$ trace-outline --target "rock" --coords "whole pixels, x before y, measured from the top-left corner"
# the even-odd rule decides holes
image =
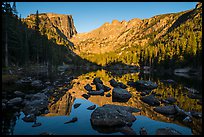
[[[159,106],[160,104],[159,100],[153,95],[148,95],[150,96],[145,96],[140,98],[141,100],[151,106]]]
[[[33,114],[29,114],[31,115],[28,115],[22,118],[23,121],[26,122],[35,122],[36,120],[36,116]]]
[[[2,103],[2,109],[6,109],[6,104],[4,103]]]
[[[39,115],[39,114],[44,112],[45,109],[47,109],[48,103],[48,97],[43,93],[36,93],[38,94],[34,94],[31,98],[30,100],[26,100],[25,103],[25,107],[24,105],[23,112],[26,114],[32,114]]]
[[[127,87],[126,85],[121,82],[118,82],[118,86],[124,89],[128,88]]]
[[[30,84],[34,87],[39,88],[41,88],[45,85],[43,85],[41,80],[36,80],[34,81]]]
[[[74,104],[74,109],[78,108],[81,104],[82,103],[78,103]]]
[[[202,118],[202,114],[203,113],[199,112],[192,111],[190,112],[193,117],[198,118]]]
[[[171,104],[175,103],[177,101],[174,97],[170,97],[165,100],[167,101]]]
[[[15,91],[14,94],[18,97],[22,97],[26,95],[22,92],[20,91]]]
[[[171,79],[166,79],[168,80],[162,80],[160,81],[166,83],[170,84],[174,84],[175,82],[175,81]]]
[[[2,103],[7,103],[9,101],[6,99],[2,99]]]
[[[201,94],[196,94],[189,92],[187,96],[192,99],[202,99],[202,94],[200,95]]]
[[[121,88],[116,87],[118,88],[114,88],[112,92],[112,97],[113,99],[117,99],[127,101],[133,96],[126,90]]]
[[[78,119],[79,118],[75,117],[73,118],[69,121],[68,121],[63,124],[73,123],[77,121]]]
[[[43,125],[40,123],[35,123],[31,126],[33,127],[37,127]]]
[[[183,135],[181,133],[172,128],[159,128],[158,130],[157,128],[156,135]]]
[[[111,94],[109,92],[107,95],[106,93],[106,97],[111,97]]]
[[[104,88],[103,84],[98,83],[94,84],[96,85],[96,90],[102,90],[100,89],[104,90]]]
[[[175,105],[171,105],[169,106],[163,106],[154,108],[153,110],[159,113],[169,115],[173,115],[177,113],[177,111],[174,106]]]
[[[87,99],[91,96],[88,94],[83,94],[82,97],[85,97],[83,98]]]
[[[129,126],[125,126],[123,127],[118,129],[118,131],[124,134],[125,135],[137,135],[135,131],[130,127]]]
[[[93,106],[90,106],[86,109],[91,110],[92,110],[96,108],[96,105],[91,105]]]
[[[62,66],[58,66],[57,70],[58,68],[58,71],[63,71],[61,72],[66,71],[70,68],[69,67],[68,65],[64,65]]]
[[[8,106],[12,106],[19,105],[22,103],[23,99],[21,97],[18,97],[14,98],[8,101],[7,104]]]
[[[192,120],[190,116],[188,116],[184,118],[183,121],[184,122],[185,122],[187,123],[192,122]]]
[[[150,90],[154,89],[158,87],[158,85],[150,81],[139,80],[135,82],[130,81],[129,83],[128,81],[128,85],[129,85],[136,88],[138,90]]]
[[[24,98],[28,100],[30,100],[32,98],[33,94],[27,94],[27,96],[26,94]]]
[[[187,112],[180,108],[176,105],[174,105],[175,110],[176,108],[177,114],[177,115],[182,116],[186,116],[184,117],[189,116],[191,117],[191,112]]]
[[[112,89],[110,87],[103,85],[104,92],[110,91]]]
[[[48,81],[44,83],[47,85],[51,85],[51,83],[52,82]]]
[[[30,77],[26,77],[21,79],[17,81],[16,80],[16,84],[21,85],[26,84],[30,84],[32,82],[32,78]]]
[[[184,89],[188,90],[190,93],[195,94],[199,94],[200,92],[192,88],[184,87]]]
[[[101,79],[97,77],[93,79],[93,82],[96,86],[96,82],[97,83],[103,84],[104,83],[100,80]]]
[[[88,94],[91,95],[104,95],[104,90],[102,89],[98,91],[89,91]]]
[[[113,87],[117,87],[118,85],[118,83],[113,79],[112,79],[109,81],[111,86]]]
[[[88,91],[92,91],[92,87],[88,84],[83,87]]]
[[[139,132],[141,136],[142,135],[147,135],[147,132],[145,128],[143,128],[145,127],[141,128]]]
[[[122,106],[116,105],[107,104],[100,107],[98,107],[92,112],[91,117],[91,122],[93,126],[105,126],[109,127],[114,126],[120,126],[129,125],[136,120],[135,116],[130,113],[137,112],[141,111],[140,110],[135,108],[126,106]]]

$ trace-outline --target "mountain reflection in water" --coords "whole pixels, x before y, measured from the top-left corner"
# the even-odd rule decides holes
[[[186,111],[191,111],[202,112],[202,106],[196,103],[200,100],[194,99],[190,99],[187,95],[187,90],[184,90],[185,82],[178,80],[174,77],[168,77],[162,78],[149,75],[142,75],[139,73],[128,73],[121,75],[111,75],[111,73],[105,70],[99,70],[95,72],[90,72],[79,76],[71,81],[73,87],[66,92],[62,97],[54,103],[48,105],[49,113],[38,117],[37,121],[42,123],[41,127],[32,128],[30,123],[26,123],[21,120],[21,118],[16,121],[14,130],[14,134],[39,134],[43,132],[49,132],[55,134],[124,134],[119,131],[114,129],[111,131],[94,127],[92,127],[90,120],[90,116],[93,110],[87,110],[87,108],[95,103],[97,107],[102,106],[105,104],[111,104],[127,106],[138,108],[142,111],[134,114],[137,119],[133,124],[131,128],[138,134],[141,127],[145,127],[149,134],[154,134],[158,128],[167,127],[172,127],[180,132],[185,135],[198,134],[202,134],[202,119],[197,119],[193,118],[193,122],[187,124],[173,117],[169,117],[162,115],[158,113],[153,110],[154,107],[148,105],[140,100],[141,94],[136,89],[127,85],[128,81],[146,80],[150,80],[158,84],[158,88],[153,90],[155,92],[161,94],[161,98],[174,97],[177,101],[175,104]],[[113,102],[112,97],[106,97],[106,94],[110,93],[112,96],[112,90],[113,88],[108,81],[113,78],[119,82],[125,83],[128,87],[127,89],[133,96],[126,102]],[[91,95],[87,101],[82,95],[88,93],[84,88],[85,84],[90,84],[93,88],[94,91],[97,88],[92,84],[94,77],[99,77],[103,82],[103,84],[111,88],[111,90],[104,93],[104,97],[99,95],[95,96]],[[160,81],[162,80],[168,79],[172,78],[177,84],[166,84]],[[78,117],[78,121],[74,123],[66,124],[63,123],[69,120],[74,117]],[[193,86],[200,88],[195,90],[202,90],[201,86],[197,81],[193,81],[197,83],[191,83]],[[78,108],[74,109],[73,106],[76,103],[82,103]],[[24,115],[21,111],[21,117]]]

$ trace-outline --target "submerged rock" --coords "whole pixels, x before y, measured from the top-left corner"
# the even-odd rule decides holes
[[[96,108],[96,105],[91,105],[93,106],[90,106],[86,109],[91,110],[92,110]]]
[[[73,123],[77,121],[78,119],[79,118],[75,117],[73,118],[69,121],[68,121],[63,124]]]
[[[136,108],[126,106],[122,106],[116,105],[107,104],[97,108],[92,112],[91,117],[91,121],[92,125],[97,126],[109,126],[107,127],[115,126],[119,126],[130,125],[136,120],[135,116],[130,113],[137,112],[141,111],[140,110]]]
[[[147,135],[147,132],[145,128],[143,128],[145,127],[141,128],[139,133],[141,134],[139,135]]]
[[[140,98],[142,101],[150,105],[151,106],[159,106],[160,104],[159,100],[153,95],[148,95],[150,96],[145,96]]]
[[[77,103],[75,104],[74,104],[73,108],[74,106],[74,109],[78,108],[81,104],[82,103]]]
[[[42,123],[35,123],[31,126],[33,127],[37,127],[42,125]]]
[[[176,130],[172,128],[159,128],[158,130],[157,128],[156,135],[183,135],[181,133]]]

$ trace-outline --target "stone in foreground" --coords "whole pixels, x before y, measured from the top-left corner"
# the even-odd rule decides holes
[[[122,100],[127,101],[133,96],[126,90],[121,88],[116,87],[118,88],[114,88],[112,92],[112,98],[114,99],[118,99],[122,101]]]
[[[160,104],[159,100],[153,95],[151,95],[147,96],[141,97],[141,100],[151,106],[159,106]]]
[[[131,114],[134,112],[139,112],[140,110],[136,108],[126,106],[122,106],[116,105],[107,104],[100,107],[99,107],[92,112],[91,117],[91,122],[93,126],[109,126],[107,127],[118,126],[131,125],[136,119],[134,115]]]
[[[177,113],[177,111],[174,106],[175,105],[169,105],[171,106],[167,106],[157,107],[153,109],[153,110],[159,113],[169,115],[173,115]]]

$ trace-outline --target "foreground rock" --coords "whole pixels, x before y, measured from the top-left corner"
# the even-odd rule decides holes
[[[88,94],[91,95],[104,95],[104,91],[105,90],[101,89],[98,91],[89,91]]]
[[[118,100],[117,99],[121,101],[125,101],[125,102],[129,100],[132,96],[127,90],[120,88],[117,87],[113,89],[112,93],[112,97],[114,100]]]
[[[91,117],[91,122],[93,126],[109,126],[107,127],[118,126],[131,125],[136,119],[134,115],[131,114],[134,112],[139,112],[140,110],[136,108],[126,106],[122,106],[116,105],[107,104],[97,108],[92,112]]]
[[[157,128],[156,135],[183,135],[181,133],[172,128],[159,128],[158,130]]]
[[[101,79],[97,77],[93,79],[93,83],[96,85],[98,83],[102,84],[104,83],[100,80]]]
[[[16,105],[20,105],[22,103],[23,99],[21,97],[17,97],[15,98],[14,98],[8,101],[7,104],[7,105],[11,107]]]
[[[175,107],[173,106],[175,105],[169,105],[171,106],[167,106],[157,107],[153,109],[153,110],[159,113],[169,115],[173,115],[177,113],[177,111]]]
[[[92,91],[92,87],[88,84],[83,87],[88,91]]]
[[[38,94],[34,94],[30,99],[31,100],[25,100],[24,102],[25,106],[23,110],[23,111],[25,115],[28,114],[33,114],[38,115],[44,113],[44,110],[47,109],[48,103],[48,97],[43,93],[36,93]]]
[[[154,89],[158,87],[158,85],[150,81],[139,80],[135,82],[131,81],[129,81],[128,84],[129,85],[136,88],[138,90],[150,90]]]
[[[148,95],[150,96],[145,96],[140,98],[141,100],[151,106],[159,106],[160,104],[159,100],[153,95]]]
[[[118,85],[118,83],[113,79],[112,78],[109,82],[112,87],[117,87]]]

